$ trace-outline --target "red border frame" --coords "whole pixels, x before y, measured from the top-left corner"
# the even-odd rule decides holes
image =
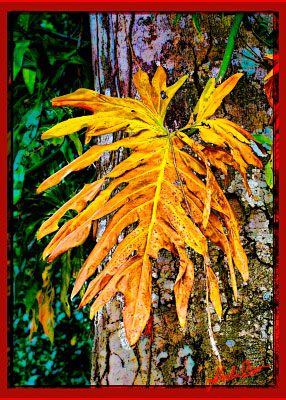
[[[7,117],[7,59],[7,12],[14,11],[88,11],[92,12],[101,11],[202,11],[278,11],[280,24],[280,38],[286,37],[286,1],[278,1],[270,3],[265,0],[253,2],[243,0],[238,3],[224,0],[209,2],[202,1],[195,3],[185,0],[175,3],[164,0],[156,0],[156,2],[136,3],[132,0],[105,2],[96,2],[89,0],[82,2],[75,0],[52,0],[48,2],[39,2],[35,0],[28,2],[23,1],[13,2],[4,2],[0,1],[0,22],[1,44],[0,48],[2,63],[0,78],[0,104],[2,112],[2,131],[0,137],[2,151],[0,152],[1,162],[1,205],[0,209],[1,217],[0,241],[2,248],[6,247],[7,239],[7,158],[6,153],[7,141],[6,137]],[[206,388],[186,388],[177,387],[173,388],[157,387],[144,388],[138,387],[109,387],[73,389],[58,388],[54,389],[20,388],[7,388],[7,334],[6,330],[7,312],[7,290],[0,290],[0,298],[2,323],[0,333],[0,398],[106,398],[126,398],[130,399],[141,398],[179,398],[206,398],[247,398],[271,398],[286,398],[286,378],[283,382],[286,371],[285,361],[286,343],[282,340],[279,344],[279,375],[278,386],[271,388],[233,388],[213,387],[212,391],[207,392]],[[286,81],[282,71],[285,63],[285,55],[283,51],[286,46],[280,39],[280,71],[282,69],[280,76],[280,93],[283,93]],[[3,249],[1,260],[1,272],[2,282],[7,282],[7,260]],[[284,217],[285,211],[280,206],[280,232],[284,232]],[[280,338],[285,331],[286,318],[280,318],[279,324]],[[285,294],[280,290],[279,296],[280,308],[283,311],[286,300]],[[281,282],[285,282],[285,270],[281,261],[280,263],[279,277]],[[280,120],[281,132],[285,131],[286,119],[281,112]],[[285,97],[280,95],[280,109],[284,109]],[[280,136],[281,149],[285,140],[285,134]],[[280,169],[284,169],[283,157],[280,163]],[[279,192],[279,200],[282,199],[282,188]],[[279,243],[284,238],[279,234]],[[283,260],[283,254],[280,254],[280,259]]]

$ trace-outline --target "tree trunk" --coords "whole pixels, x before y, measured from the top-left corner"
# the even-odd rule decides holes
[[[201,255],[189,254],[195,265],[195,281],[190,298],[186,325],[184,329],[180,328],[176,312],[173,288],[178,270],[178,260],[166,251],[161,251],[158,261],[153,263],[152,305],[153,309],[153,341],[150,333],[142,337],[132,349],[127,342],[122,321],[123,296],[119,293],[96,315],[91,378],[91,385],[200,385],[209,384],[208,379],[214,378],[219,364],[211,346],[208,330],[205,295],[205,279]],[[109,14],[90,14],[95,85],[97,91],[113,96],[139,98],[131,78],[138,68],[132,56],[128,41],[132,44],[135,57],[142,69],[152,77],[159,63],[166,69],[168,86],[187,73],[189,78],[170,104],[166,122],[171,130],[185,125],[209,77],[216,76],[220,67],[233,18],[231,15],[201,14],[201,35],[195,30],[192,14]],[[226,370],[235,364],[239,369],[245,360],[250,360],[252,366],[271,365],[245,381],[237,379],[219,383],[223,385],[247,385],[264,386],[273,384],[274,365],[273,336],[273,219],[272,194],[265,182],[264,171],[253,168],[249,170],[250,186],[254,196],[249,198],[244,188],[241,177],[232,171],[225,192],[237,216],[241,229],[241,240],[249,261],[250,278],[246,285],[237,273],[239,297],[236,303],[233,298],[225,255],[214,246],[210,246],[211,263],[219,279],[223,308],[223,315],[221,323],[211,306],[213,333]],[[226,117],[253,133],[259,133],[268,126],[270,107],[265,96],[263,78],[266,74],[266,69],[249,61],[247,73],[216,113],[216,117]],[[252,34],[241,25],[239,38],[235,40],[235,51],[227,73],[241,72],[241,66],[248,61],[241,56],[247,45],[264,55],[266,51]],[[127,155],[125,150],[107,156],[97,165],[103,174]],[[114,135],[105,135],[98,143],[112,142]],[[104,222],[100,225],[99,234],[105,226]],[[266,133],[271,135],[271,127]]]

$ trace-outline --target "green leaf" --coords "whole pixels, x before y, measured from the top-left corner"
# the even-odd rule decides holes
[[[55,146],[59,146],[63,144],[61,143],[63,143],[65,138],[64,137],[60,137],[58,138],[54,138],[49,142]]]
[[[27,88],[30,94],[32,95],[34,91],[36,76],[36,72],[37,71],[26,68],[23,68],[22,72],[23,74],[23,78]]]
[[[74,157],[72,150],[68,142],[68,138],[67,140],[66,137],[63,143],[60,148],[60,149],[64,156],[67,162],[69,163],[73,161]]]
[[[29,376],[28,380],[25,383],[25,385],[29,386],[33,386],[36,385],[36,382],[38,378],[41,375],[32,375],[34,376]]]
[[[26,312],[28,313],[31,309],[36,299],[37,294],[41,288],[41,284],[38,280],[34,280],[27,290],[25,294],[24,300],[26,308]]]
[[[71,315],[70,306],[68,299],[68,291],[70,283],[71,273],[72,270],[70,253],[71,251],[70,250],[62,256],[63,263],[62,268],[62,282],[61,287],[60,300],[63,306],[65,312],[69,319]]]
[[[53,87],[59,81],[62,76],[64,72],[66,67],[66,63],[62,64],[57,68],[57,69],[55,73],[51,78],[50,86]]]
[[[73,142],[75,146],[76,150],[78,154],[78,155],[82,155],[83,149],[82,144],[79,138],[77,133],[72,133],[74,134],[70,134],[69,137]]]
[[[70,52],[68,54],[67,52],[54,54],[55,59],[61,61],[67,61],[70,63],[78,63],[73,60],[77,59],[79,62],[79,63],[84,62],[82,63],[89,64],[77,54],[78,50],[77,47]],[[82,43],[81,49],[90,44],[87,42],[83,44]]]
[[[27,130],[23,136],[21,144],[21,146],[27,146],[31,145],[32,141],[36,137],[38,130],[39,123],[42,110],[42,103],[38,103],[26,113],[22,119],[22,123],[26,126]]]
[[[29,26],[29,22],[30,14],[28,13],[23,13],[19,15],[17,21],[18,25],[23,28],[24,31],[27,31]]]
[[[254,139],[256,139],[259,143],[269,145],[267,146],[271,146],[273,142],[273,140],[266,136],[262,134],[254,134],[252,135]]]
[[[68,64],[74,64],[89,65],[89,63],[81,57],[79,56],[76,56],[72,57],[72,58],[68,60]]]
[[[20,198],[21,196],[23,185],[24,180],[25,176],[25,168],[21,165],[19,165],[19,167],[15,172],[14,170],[13,183],[13,204],[16,204]]]
[[[259,25],[257,33],[259,36],[263,36],[263,35],[267,34],[268,30],[268,21],[264,19],[262,19],[259,24]]]
[[[216,81],[222,81],[227,69],[230,62],[234,47],[235,41],[235,39],[239,31],[240,25],[243,18],[244,14],[236,14],[232,25],[227,44],[223,60],[221,66],[220,70],[217,76]]]
[[[20,249],[20,253],[18,257],[19,261],[19,265],[23,266],[22,265],[22,263],[25,262],[25,261],[27,257],[30,261],[32,259],[31,254],[31,247],[28,246],[29,242],[34,239],[36,231],[39,225],[40,220],[38,219],[29,224],[28,226],[26,225],[24,230],[23,231],[23,238]],[[40,290],[40,286],[39,289],[37,290]],[[28,219],[28,217],[25,218]]]
[[[21,164],[22,159],[25,155],[25,150],[19,150],[16,155],[14,162],[13,168],[14,172],[18,169]]]
[[[178,13],[177,13],[173,21],[172,22],[173,25],[177,23],[180,19],[182,16],[182,14]]]
[[[193,24],[196,30],[199,35],[200,37],[201,35],[200,22],[201,18],[201,14],[199,13],[193,13],[192,16]]]
[[[273,187],[273,171],[272,166],[273,168],[273,164],[272,160],[269,160],[265,167],[265,177],[267,185],[272,189]]]
[[[34,107],[30,108],[27,112],[22,118],[22,119],[21,123],[25,125],[28,130],[30,127],[37,126],[39,122],[39,118],[38,117],[40,116],[42,109],[42,104],[40,103],[36,103]]]
[[[37,69],[37,60],[39,55],[37,50],[34,48],[28,48],[24,55],[23,63],[23,67],[30,69]]]
[[[54,26],[52,22],[47,20],[48,19],[43,19],[41,25],[41,27],[45,28],[45,29],[54,31],[55,30]]]
[[[16,42],[13,55],[13,80],[15,80],[19,72],[22,67],[23,62],[23,58],[26,51],[30,44],[30,41],[26,40],[23,41],[17,42]]]

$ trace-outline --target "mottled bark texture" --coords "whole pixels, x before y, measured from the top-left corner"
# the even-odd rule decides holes
[[[161,251],[158,262],[153,262],[153,342],[150,334],[143,335],[134,348],[130,347],[125,336],[122,318],[123,297],[118,293],[95,317],[95,334],[92,363],[91,385],[205,385],[216,373],[218,362],[211,348],[208,332],[205,296],[205,279],[201,257],[195,253],[190,254],[195,266],[195,283],[190,297],[186,328],[180,328],[176,314],[173,288],[178,269],[178,260],[166,251]],[[171,130],[185,125],[209,77],[216,76],[220,67],[233,17],[219,14],[202,14],[201,19],[201,36],[194,28],[191,12],[177,19],[175,14],[115,14],[91,14],[90,18],[93,49],[93,61],[96,91],[114,96],[139,98],[131,78],[138,68],[132,59],[127,36],[132,44],[135,56],[142,69],[152,76],[160,62],[166,70],[169,86],[186,73],[190,76],[172,101],[167,114],[167,124]],[[237,272],[239,294],[238,301],[234,301],[225,257],[216,247],[210,246],[211,263],[219,279],[223,306],[223,317],[221,323],[211,307],[214,336],[227,371],[233,364],[240,368],[244,360],[250,360],[253,366],[272,365],[246,380],[233,380],[220,384],[265,386],[273,384],[274,366],[273,353],[273,243],[272,194],[265,182],[264,171],[249,167],[249,180],[254,196],[249,198],[244,188],[241,177],[232,171],[225,191],[241,225],[241,239],[249,261],[250,279],[245,285]],[[216,113],[217,117],[229,118],[253,133],[259,133],[267,127],[271,112],[264,91],[263,78],[267,71],[259,64],[247,63],[247,59],[242,57],[243,52],[250,47],[263,56],[266,51],[251,33],[242,26],[235,44],[235,50],[225,78],[236,72],[244,72],[241,65],[245,64],[246,74]],[[98,169],[104,173],[127,155],[123,151],[106,156],[98,165]],[[97,143],[113,141],[113,135],[108,135]],[[271,135],[273,131],[269,128],[265,134]],[[103,221],[100,227],[100,232],[107,222]]]

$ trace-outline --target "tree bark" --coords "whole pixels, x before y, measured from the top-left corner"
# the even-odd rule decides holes
[[[201,256],[193,252],[189,254],[195,265],[195,281],[190,298],[186,325],[184,329],[180,328],[176,313],[173,288],[178,270],[178,260],[165,250],[160,252],[159,260],[153,263],[152,305],[153,309],[153,341],[150,334],[144,335],[132,349],[127,342],[122,321],[123,296],[119,293],[95,316],[95,333],[92,357],[91,385],[209,385],[208,379],[214,378],[219,365],[211,347],[208,330],[205,296],[205,279]],[[195,30],[191,12],[181,15],[171,14],[106,14],[90,14],[95,90],[113,96],[139,98],[131,78],[138,68],[132,57],[128,39],[132,45],[135,57],[142,69],[152,77],[159,63],[166,69],[168,86],[187,73],[189,78],[170,104],[166,122],[171,130],[185,125],[208,79],[218,73],[234,15],[201,14],[201,35]],[[223,315],[221,323],[211,306],[213,332],[226,370],[235,364],[239,369],[245,360],[250,360],[252,366],[271,365],[245,380],[237,379],[219,383],[223,385],[244,385],[265,386],[273,384],[275,368],[273,342],[273,275],[273,207],[272,194],[265,182],[263,169],[249,168],[249,182],[254,196],[250,198],[245,191],[241,177],[232,171],[225,192],[237,216],[241,229],[241,240],[249,261],[250,278],[246,285],[237,273],[239,297],[237,303],[233,298],[225,255],[214,246],[210,246],[211,263],[219,279],[223,308]],[[253,133],[260,133],[268,126],[270,110],[264,91],[263,77],[268,73],[263,66],[251,64],[246,74],[216,113],[216,117],[228,118]],[[263,55],[267,52],[252,34],[242,26],[237,40],[232,60],[227,72],[228,76],[242,70],[242,52],[249,47],[254,48]],[[122,160],[127,154],[126,150],[105,156],[97,166],[102,174]],[[97,143],[106,143],[123,134],[119,133],[99,138]],[[105,227],[106,221],[101,223],[99,235]],[[266,133],[271,135],[270,127]]]

